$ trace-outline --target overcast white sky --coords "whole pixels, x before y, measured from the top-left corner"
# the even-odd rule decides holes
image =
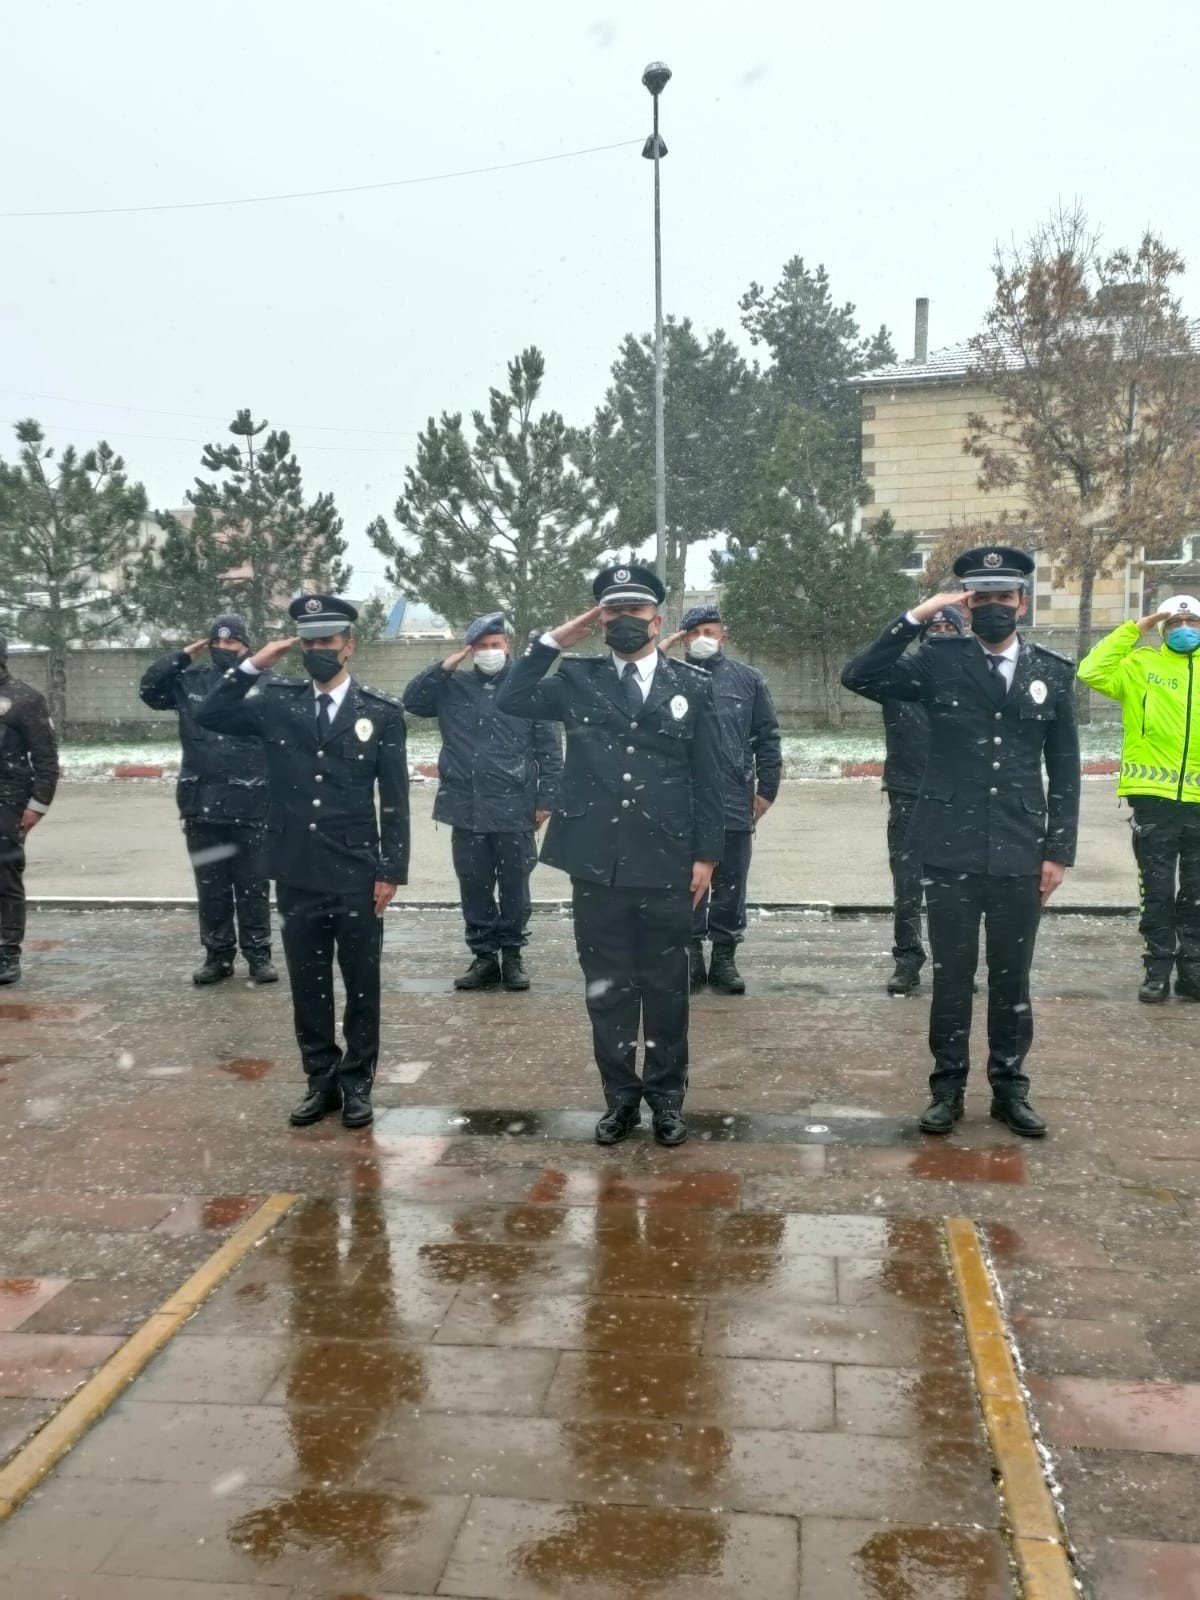
[[[0,212],[148,205],[380,182],[537,157],[630,139],[629,148],[489,175],[333,198],[135,215],[0,220],[0,453],[11,454],[10,419],[35,414],[58,442],[111,439],[159,506],[179,504],[197,469],[200,448],[242,404],[291,429],[311,491],[333,489],[345,517],[360,590],[378,582],[382,563],[360,531],[375,512],[391,510],[419,429],[431,412],[480,406],[513,352],[533,341],[547,353],[549,402],[582,422],[601,396],[619,337],[652,321],[651,170],[638,151],[651,119],[641,68],[661,56],[676,74],[663,98],[666,309],[737,332],[737,299],[752,277],[769,284],[792,253],[828,265],[837,297],[856,301],[865,327],[889,323],[902,355],[910,354],[913,297],[930,296],[934,347],[970,334],[989,298],[988,264],[996,239],[1024,233],[1059,201],[1080,198],[1114,244],[1152,224],[1192,260],[1200,253],[1194,174],[1197,8],[1187,0],[1113,10],[1080,0],[1013,0],[994,8],[919,0],[817,6],[728,0],[460,1],[425,7],[374,0],[174,0],[44,0],[4,12],[5,92],[0,108]]]

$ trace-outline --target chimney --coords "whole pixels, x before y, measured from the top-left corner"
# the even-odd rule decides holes
[[[929,298],[918,298],[916,301],[915,316],[914,347],[914,363],[923,364],[928,360],[929,312]]]

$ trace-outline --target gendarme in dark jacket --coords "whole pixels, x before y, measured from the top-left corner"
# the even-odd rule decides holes
[[[709,674],[659,655],[649,695],[635,718],[631,716],[611,657],[562,657],[555,648],[538,640],[513,666],[498,697],[501,709],[530,718],[561,721],[566,727],[567,755],[561,792],[548,828],[540,859],[583,881],[621,887],[678,888],[689,883],[692,862],[720,860],[725,831],[720,772],[719,735]],[[556,674],[545,676],[562,659]]]
[[[711,675],[720,735],[720,753],[726,832],[751,832],[754,826],[753,802],[756,793],[772,803],[777,797],[782,774],[782,759],[778,718],[763,675],[754,667],[721,653],[702,663],[688,663]]]
[[[498,692],[513,670],[511,662],[491,678],[472,667],[446,672],[439,661],[418,674],[403,691],[403,707],[414,716],[437,717],[443,745],[438,759],[439,785],[433,809],[434,820],[476,833],[523,833],[534,829],[534,811],[554,809],[563,766],[560,732],[556,724],[513,716],[497,707]]]
[[[266,818],[269,802],[266,753],[262,740],[203,728],[195,714],[223,673],[214,665],[194,664],[187,652],[179,650],[153,663],[143,676],[139,690],[141,700],[152,709],[177,712],[182,755],[176,798],[180,816],[186,820],[238,823],[262,823]]]
[[[1073,701],[1074,667],[1064,656],[1022,639],[1011,687],[1000,700],[977,638],[944,638],[904,654],[920,630],[902,615],[845,667],[841,680],[848,689],[880,700],[896,699],[919,703],[928,713],[931,733],[930,754],[906,842],[921,864],[952,871],[997,876],[1038,874],[1044,859],[1069,865],[1074,862],[1080,793],[1080,760]]]
[[[30,685],[9,675],[4,655],[0,653],[0,810],[12,811],[15,825],[22,811],[32,802],[36,810],[47,811],[53,799],[59,775],[57,741],[45,698]]]

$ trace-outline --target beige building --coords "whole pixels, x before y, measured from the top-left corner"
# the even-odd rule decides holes
[[[1019,516],[1025,505],[1019,493],[984,493],[978,485],[979,462],[962,450],[969,413],[999,416],[999,404],[972,372],[971,350],[966,342],[927,354],[922,351],[922,318],[918,302],[917,358],[875,369],[854,381],[861,395],[861,440],[864,472],[871,487],[870,513],[890,512],[898,530],[913,537],[912,571],[920,573],[929,550],[953,527]],[[1200,584],[1200,538],[1182,541],[1176,561],[1126,562],[1094,586],[1094,626],[1105,631],[1129,616],[1145,615],[1163,594]],[[1078,614],[1078,590],[1071,580],[1057,588],[1051,563],[1039,558],[1032,601],[1033,621],[1041,627],[1074,628]]]

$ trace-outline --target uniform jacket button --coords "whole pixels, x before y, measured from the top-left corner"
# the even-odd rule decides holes
[[[998,795],[998,790],[995,786],[989,789],[989,794],[993,796]]]
[[[630,805],[630,801],[627,799],[622,799],[621,804],[622,808],[628,808]]]
[[[315,807],[319,807],[321,804],[320,798],[314,798],[311,804]]]
[[[993,770],[999,770],[1001,765],[999,761],[992,762]]]
[[[315,782],[319,783],[323,781],[323,774],[319,773],[315,775]]]
[[[308,824],[308,831],[316,831],[317,825],[315,822]]]

